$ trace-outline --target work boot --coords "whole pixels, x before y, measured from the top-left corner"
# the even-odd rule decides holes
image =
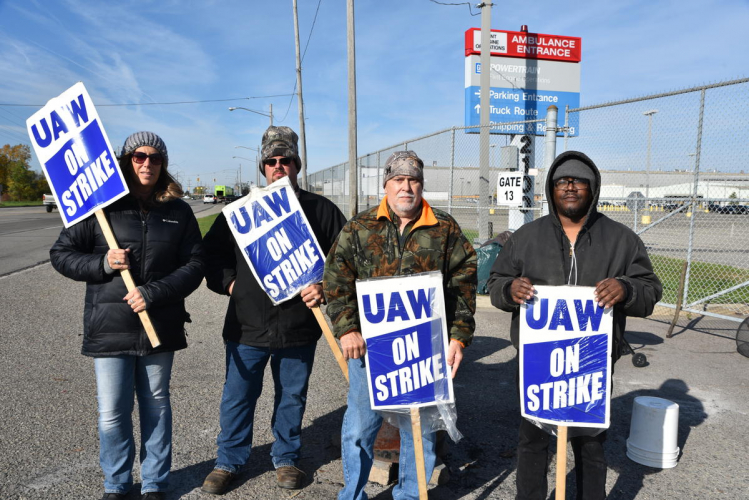
[[[230,483],[236,476],[236,474],[230,472],[222,469],[214,469],[206,478],[201,488],[202,491],[212,494],[221,495],[226,492]]]
[[[305,477],[305,473],[300,469],[294,466],[283,466],[276,469],[277,475],[277,485],[282,488],[287,489],[301,489]]]
[[[167,495],[163,492],[147,492],[141,496],[141,500],[165,500],[166,496]]]
[[[128,494],[124,493],[107,493],[105,492],[101,500],[124,500]]]

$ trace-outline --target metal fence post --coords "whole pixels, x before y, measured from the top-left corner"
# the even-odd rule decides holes
[[[688,245],[687,258],[687,269],[683,295],[680,299],[686,305],[689,294],[692,254],[694,241],[694,237],[696,213],[696,203],[698,191],[700,158],[704,116],[704,110],[706,90],[703,88],[700,95],[700,103],[698,125],[696,146],[694,170],[694,185],[692,197],[690,202],[691,208],[691,213]]]
[[[543,166],[544,172],[541,186],[543,187],[542,202],[542,211],[543,215],[548,215],[548,206],[549,200],[546,199],[546,179],[549,174],[549,170],[556,156],[556,138],[558,119],[558,108],[552,105],[547,108],[544,148],[544,162]]]
[[[455,155],[455,127],[452,127],[451,132],[451,138],[450,161],[450,172],[449,176],[450,180],[449,184],[448,213],[452,216],[452,205],[453,199],[454,179]]]

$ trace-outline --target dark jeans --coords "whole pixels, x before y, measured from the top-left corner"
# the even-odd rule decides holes
[[[518,458],[516,478],[517,500],[547,500],[548,451],[551,435],[521,417],[517,454]],[[574,452],[574,466],[577,491],[576,500],[596,500],[605,499],[606,495],[605,491],[607,467],[603,446],[607,435],[606,430],[595,436],[578,436],[568,438]],[[519,357],[516,356],[516,389],[519,389]],[[568,435],[575,436],[575,428],[569,428]],[[610,389],[613,391],[613,381]]]
[[[274,468],[291,465],[296,466],[300,457],[302,421],[306,404],[308,384],[313,365],[316,344],[273,350],[244,345],[233,342],[226,342],[226,377],[220,409],[221,430],[217,439],[218,457],[215,468],[237,473],[249,458],[252,444],[255,404],[262,393],[265,365],[270,361],[275,393],[273,414],[271,424],[275,441],[270,449]]]
[[[522,418],[519,431],[519,442],[517,450],[518,460],[516,479],[518,500],[545,500],[547,496],[548,450],[551,438],[548,433]],[[605,489],[607,468],[603,446],[606,439],[606,431],[594,436],[578,436],[570,439],[575,461],[575,474],[577,489],[577,500],[594,500],[603,499],[607,496]]]

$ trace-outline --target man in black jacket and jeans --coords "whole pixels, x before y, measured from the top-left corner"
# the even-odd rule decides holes
[[[313,364],[316,344],[322,332],[311,310],[324,302],[321,284],[310,285],[292,299],[275,306],[258,283],[234,239],[225,217],[220,213],[204,240],[208,261],[206,278],[208,287],[216,293],[230,295],[223,332],[226,349],[226,379],[223,391],[220,413],[221,430],[217,439],[218,456],[214,470],[205,479],[202,489],[208,493],[223,494],[250,456],[255,406],[261,393],[265,366],[270,360],[275,392],[272,428],[275,439],[271,452],[279,487],[296,490],[302,486],[305,474],[298,466],[301,444],[300,437],[309,379]],[[323,252],[327,254],[346,221],[340,210],[328,199],[298,188],[297,176],[301,163],[298,153],[297,134],[288,127],[270,126],[263,135],[259,168],[269,184],[287,176],[295,190],[301,206]]]
[[[518,348],[519,306],[534,296],[534,285],[566,285],[593,286],[600,307],[613,307],[613,333],[612,362],[619,358],[627,316],[645,317],[651,314],[663,291],[641,239],[626,226],[610,219],[596,210],[601,184],[600,173],[592,160],[582,153],[570,150],[558,156],[551,166],[547,177],[546,194],[550,204],[550,214],[523,226],[513,234],[494,263],[488,284],[492,305],[512,313],[511,338],[514,346]],[[547,494],[547,469],[549,434],[522,418],[519,433],[517,480],[517,499],[545,499]],[[574,455],[578,499],[592,500],[605,498],[606,464],[603,448],[606,431],[593,436],[581,429],[570,428],[570,435]]]

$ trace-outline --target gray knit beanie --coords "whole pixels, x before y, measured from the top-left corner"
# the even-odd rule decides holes
[[[408,150],[393,153],[387,160],[385,164],[385,170],[383,180],[383,187],[392,178],[400,175],[412,177],[418,179],[423,185],[423,171],[424,165],[422,160],[418,157],[414,151]]]
[[[166,168],[168,161],[168,153],[167,148],[163,140],[159,136],[152,132],[147,131],[135,132],[127,138],[121,152],[121,157],[132,153],[140,147],[145,146],[150,146],[157,150],[163,157],[163,168]]]
[[[286,126],[270,126],[264,133],[262,139],[259,167],[261,174],[265,175],[264,161],[275,156],[283,156],[293,158],[298,172],[301,168],[301,160],[298,154],[298,136],[292,129]]]
[[[597,187],[596,176],[592,169],[585,163],[577,159],[569,159],[558,165],[554,171],[552,181],[554,182],[561,178],[567,177],[584,179],[589,182],[591,192],[595,194]]]

